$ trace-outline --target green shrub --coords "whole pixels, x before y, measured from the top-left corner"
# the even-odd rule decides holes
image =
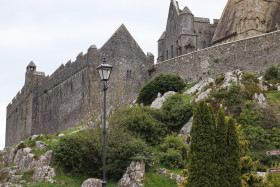
[[[138,107],[128,108],[121,109],[115,113],[110,121],[110,124],[114,124],[126,129],[131,134],[134,136],[139,137],[147,141],[147,143],[154,145],[160,143],[163,136],[164,137],[165,135],[167,130],[165,124],[155,118],[162,119],[163,114],[158,110],[152,110],[147,107],[141,106]]]
[[[217,86],[223,85],[222,84],[225,78],[225,74],[223,74],[221,75],[220,76],[216,78],[215,83]]]
[[[229,89],[226,93],[226,104],[231,105],[229,106],[234,106],[240,104],[243,100],[241,93],[241,87],[238,85],[232,84],[234,85],[231,85]]]
[[[241,82],[244,84],[252,84],[257,83],[259,82],[255,74],[250,72],[244,72],[242,76],[242,78]]]
[[[248,101],[242,109],[240,115],[239,121],[242,125],[241,131],[245,134],[245,139],[249,140],[250,144],[250,148],[254,149],[255,150],[259,150],[270,147],[271,148],[279,148],[280,144],[280,134],[279,123],[276,114],[270,109],[262,109],[262,110],[258,108],[250,101]],[[263,160],[262,163],[266,163]]]
[[[180,168],[184,166],[186,162],[187,156],[187,148],[182,138],[177,136],[174,132],[173,134],[169,135],[165,138],[163,143],[160,146],[160,152],[161,150],[160,159],[160,163],[168,167],[175,168]]]
[[[265,180],[265,182],[266,186],[270,187],[274,187],[279,186],[280,182],[280,173],[275,173],[271,174],[268,174]],[[280,164],[274,164],[273,168],[280,168]]]
[[[70,173],[81,173],[94,176],[100,177],[100,168],[102,168],[102,154],[101,149],[102,151],[101,143],[99,139],[101,139],[95,136],[101,136],[97,133],[94,133],[94,137],[90,138],[90,131],[82,131],[84,132],[79,132],[71,136],[66,136],[60,139],[59,143],[54,147],[54,160],[57,165],[65,172]]]
[[[178,92],[183,89],[186,85],[182,79],[178,76],[172,75],[166,75],[160,74],[153,80],[149,82],[142,87],[138,96],[137,101],[138,103],[142,103],[145,105],[150,105],[156,98],[158,93],[163,94],[168,91],[173,91]]]
[[[277,67],[273,66],[272,66],[268,68],[265,73],[264,78],[264,79],[269,81],[270,80],[278,80],[279,76],[279,69]]]
[[[82,131],[70,136],[66,136],[62,138],[54,148],[54,163],[59,167],[66,173],[79,174],[100,178],[102,177],[102,132],[101,128],[96,130],[86,131]],[[132,161],[142,161],[149,164],[151,158],[150,157],[151,153],[150,149],[142,140],[131,137],[129,134],[125,133],[124,129],[114,126],[110,126],[107,130],[107,136],[106,145],[107,155],[106,153],[107,161],[107,169],[106,171],[109,179],[115,181],[119,180],[126,169]]]
[[[162,106],[162,110],[165,114],[164,118],[164,122],[167,126],[168,129],[173,132],[178,132],[182,127],[182,126],[186,124],[191,117],[193,112],[193,108],[191,104],[185,103],[184,104],[183,96],[179,94],[176,94],[166,99]]]
[[[179,168],[183,167],[183,162],[184,164],[182,157],[182,156],[179,150],[172,149],[168,149],[166,152],[161,154],[160,158],[160,162],[164,165],[171,168]]]

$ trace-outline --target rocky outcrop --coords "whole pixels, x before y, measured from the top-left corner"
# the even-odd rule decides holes
[[[168,170],[164,168],[160,169],[157,169],[155,172],[155,173],[166,176],[167,177],[171,179],[175,179],[177,184],[177,185],[181,185],[182,181],[186,179],[185,178],[179,175],[175,174]]]
[[[188,120],[187,124],[184,125],[180,131],[179,136],[182,137],[186,140],[186,143],[187,147],[190,143],[191,134],[190,136],[193,121],[193,117],[191,117],[189,121]]]
[[[36,141],[36,146],[38,150],[46,150],[48,146],[43,142],[39,141]]]
[[[207,86],[211,84],[214,84],[215,83],[213,78],[208,78],[206,79],[201,81],[197,84],[189,89],[185,92],[183,93],[186,94],[190,94],[188,95],[196,94],[200,94],[204,91],[203,89]]]
[[[257,102],[260,106],[261,108],[265,108],[267,105],[267,101],[265,97],[262,93],[258,94],[259,93],[255,93],[253,97],[253,99],[257,101]]]
[[[160,109],[165,101],[166,101],[167,98],[177,93],[173,91],[168,91],[170,92],[166,92],[161,98],[159,93],[158,97],[152,102],[151,107],[151,108]]]
[[[225,73],[225,77],[222,85],[221,88],[226,88],[230,87],[230,86],[233,82],[239,84],[243,87],[240,82],[241,79],[243,74],[240,70],[237,70],[233,71]]]
[[[127,168],[126,172],[119,181],[118,184],[119,186],[128,187],[136,187],[143,186],[143,184],[141,184],[141,182],[144,176],[145,170],[145,163],[137,162],[132,162],[128,168]]]
[[[38,157],[34,154],[32,149],[28,147],[24,147],[23,141],[9,151],[1,158],[0,163],[1,168],[3,168],[1,175],[6,176],[3,180],[6,184],[3,186],[14,186],[7,183],[12,183],[16,184],[25,183],[22,179],[23,173],[29,172],[31,174],[32,183],[38,183],[44,181],[50,183],[57,183],[53,178],[55,177],[55,173],[54,169],[49,166],[52,159],[53,151],[47,151],[45,154]]]
[[[101,187],[102,185],[102,180],[98,179],[97,179],[92,178],[88,179],[82,183],[81,187]]]

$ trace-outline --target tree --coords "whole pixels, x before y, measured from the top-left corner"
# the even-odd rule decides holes
[[[227,176],[229,171],[227,170],[228,160],[228,152],[229,150],[227,148],[227,126],[225,118],[224,110],[221,107],[220,109],[217,117],[216,136],[216,160],[218,176],[218,186],[222,187],[225,186],[225,187],[230,186],[229,183]]]
[[[194,118],[192,127],[191,132],[191,138],[192,136],[189,154],[189,173],[188,180],[186,186],[193,187],[193,186],[198,187],[213,187],[217,186],[217,174],[215,162],[215,149],[216,151],[215,143],[215,139],[214,128],[215,122],[213,119],[213,114],[211,114],[210,109],[204,101],[200,101],[195,108],[194,113]]]
[[[227,135],[227,140],[228,158],[227,171],[228,169],[228,180],[231,187],[238,187],[242,186],[241,183],[241,168],[240,159],[239,140],[237,130],[235,126],[235,120],[231,118],[230,117],[227,124],[228,128]]]

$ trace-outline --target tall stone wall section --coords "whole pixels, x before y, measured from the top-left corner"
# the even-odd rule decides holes
[[[278,65],[280,62],[280,31],[276,31],[271,33],[229,43],[218,45],[185,55],[180,56],[154,65],[150,70],[152,78],[161,73],[178,75],[188,82],[195,82],[207,77],[216,77],[221,74],[233,70],[238,69],[255,73],[264,72],[266,68],[272,65]]]
[[[81,121],[85,116],[84,112],[89,102],[88,99],[90,95],[89,88],[90,86],[88,69],[89,71],[89,61],[87,61],[87,58],[90,54],[90,49],[87,55],[79,54],[75,62],[69,62],[64,66],[62,66],[57,70],[36,90],[33,104],[36,108],[34,119],[35,121],[32,127],[32,134],[38,134],[43,133],[48,134],[57,132],[68,128]]]
[[[127,105],[135,99],[140,89],[149,79],[148,70],[154,62],[154,56],[149,53],[146,56],[125,27],[123,24],[104,45],[98,50],[94,45],[89,48],[87,54],[79,54],[74,62],[69,61],[64,65],[62,65],[50,76],[45,77],[43,73],[36,72],[29,74],[30,80],[7,107],[6,138],[6,148],[35,134],[52,134],[69,128],[79,123],[92,119],[99,120],[103,110],[103,84],[100,79],[96,69],[101,63],[103,56],[107,58],[109,64],[113,65],[113,69],[110,80],[108,83],[107,108],[108,114],[117,107]]]

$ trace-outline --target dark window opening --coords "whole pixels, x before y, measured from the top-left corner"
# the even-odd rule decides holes
[[[203,49],[207,47],[206,42],[207,41],[203,41],[202,43],[202,47]]]
[[[127,70],[126,78],[129,79],[131,79],[131,70]]]
[[[171,45],[171,58],[175,57],[174,56],[173,51],[173,45]]]
[[[168,58],[168,49],[166,52],[166,61]]]

